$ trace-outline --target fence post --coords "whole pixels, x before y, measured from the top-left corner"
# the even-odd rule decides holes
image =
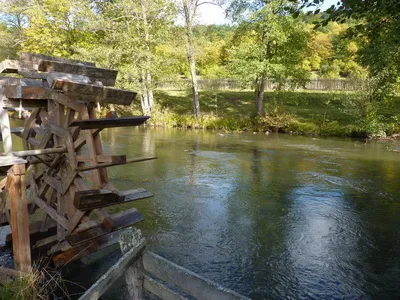
[[[127,286],[130,299],[135,300],[143,300],[143,289],[144,277],[143,270],[144,272],[143,263],[143,251],[133,263],[126,270],[125,274],[125,278]],[[144,238],[140,230],[135,228],[134,228],[126,233],[120,235],[120,247],[123,254],[127,252],[131,249],[144,242]]]

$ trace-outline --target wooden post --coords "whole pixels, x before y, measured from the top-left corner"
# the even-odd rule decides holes
[[[4,87],[0,86],[0,126],[3,143],[4,151],[6,155],[12,156],[12,141],[10,124],[9,120],[8,111],[2,106],[4,106],[3,95],[3,88]]]
[[[133,229],[127,230],[120,235],[120,243],[121,249],[124,254],[119,261],[115,264],[94,284],[78,299],[81,300],[95,300],[100,298],[113,284],[117,280],[125,274],[128,285],[129,297],[134,300],[143,299],[142,295],[143,287],[143,272],[141,268],[140,272],[129,270],[135,266],[138,260],[142,261],[142,255],[145,248],[145,240],[142,236],[140,230],[131,228]],[[139,289],[134,291],[132,288]]]
[[[28,208],[26,196],[25,168],[25,164],[16,164],[8,172],[7,179],[8,191],[10,199],[11,223],[13,249],[14,259],[16,270],[24,272],[31,272],[31,257],[30,242],[29,223]]]
[[[143,261],[143,255],[144,254],[140,253],[136,260],[127,268],[125,274],[125,278],[127,285],[130,300],[143,300],[143,289],[144,277],[143,270],[144,272]],[[132,230],[120,235],[120,245],[122,253],[124,254],[144,242],[144,238],[140,230],[132,227]]]

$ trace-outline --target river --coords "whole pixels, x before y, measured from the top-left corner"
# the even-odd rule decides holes
[[[114,128],[101,133],[106,153],[125,154],[129,157],[157,155],[157,160],[109,168],[109,176],[113,184],[121,190],[143,187],[154,193],[154,197],[112,209],[113,211],[135,206],[144,215],[145,221],[138,225],[147,237],[149,246],[153,251],[182,266],[253,299],[289,299],[398,298],[400,294],[400,153],[388,152],[387,147],[396,147],[398,142],[369,142],[339,139],[328,139],[272,134],[268,135],[247,133],[217,134],[212,132],[171,129],[137,128]],[[119,288],[109,293],[108,298],[126,298]],[[108,264],[103,261],[89,267],[95,272]],[[109,260],[117,259],[115,254]],[[80,280],[78,273],[74,278]]]

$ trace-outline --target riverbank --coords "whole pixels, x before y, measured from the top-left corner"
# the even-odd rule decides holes
[[[254,101],[254,93],[250,91],[209,90],[200,92],[201,117],[195,120],[191,114],[192,110],[191,94],[186,91],[155,91],[155,97],[156,107],[148,124],[155,126],[208,129],[223,131],[281,132],[302,135],[383,138],[400,133],[400,126],[398,120],[400,116],[400,100],[398,96],[391,101],[372,103],[366,101],[363,93],[353,92],[320,92],[314,91],[272,92],[265,92],[265,106],[266,116],[262,118],[256,116]],[[140,114],[140,107],[136,106],[131,109]],[[132,112],[118,111],[122,115]]]

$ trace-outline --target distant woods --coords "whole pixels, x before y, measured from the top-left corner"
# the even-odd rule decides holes
[[[318,7],[323,1],[319,0],[309,1],[280,0],[260,1],[235,0],[225,1],[206,1],[225,8],[232,25],[198,25],[198,7],[206,3],[199,0],[117,0],[113,1],[65,0],[4,0],[1,7],[0,30],[0,59],[15,57],[19,51],[25,51],[85,60],[94,61],[100,66],[119,69],[118,86],[140,92],[143,113],[150,116],[157,105],[152,92],[160,82],[190,79],[194,114],[196,118],[200,116],[201,101],[198,91],[198,79],[231,78],[239,80],[243,86],[251,86],[254,90],[254,103],[259,116],[265,116],[264,94],[265,80],[273,80],[275,89],[282,90],[305,85],[310,78],[337,78],[368,79],[371,83],[370,101],[376,101],[396,92],[399,84],[400,66],[400,42],[398,36],[400,29],[400,8],[397,0],[380,1],[356,0],[331,8],[326,12],[320,12]],[[288,79],[292,86],[287,86]]]

